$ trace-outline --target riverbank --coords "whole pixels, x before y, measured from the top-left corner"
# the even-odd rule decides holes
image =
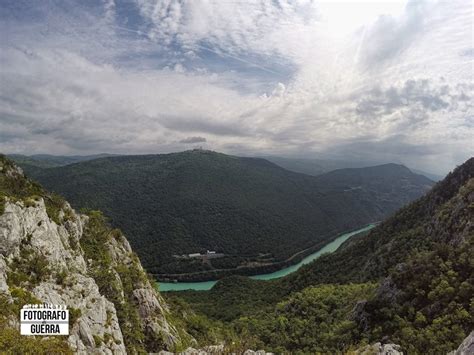
[[[366,232],[373,228],[377,224],[369,224],[369,225],[359,229],[341,235],[315,252],[311,253],[295,264],[278,270],[257,275],[250,276],[250,278],[260,280],[268,280],[282,277],[296,271],[302,266],[315,260],[323,254],[333,252],[349,238],[355,235]],[[217,279],[213,281],[187,282],[160,282],[158,285],[159,290],[163,292],[170,291],[193,290],[209,290],[217,283]]]
[[[158,282],[166,283],[170,282],[174,283],[178,282],[182,282],[186,283],[191,282],[204,282],[216,280],[234,275],[247,276],[253,276],[274,273],[287,268],[300,262],[305,258],[318,251],[326,245],[332,242],[343,234],[352,233],[353,229],[348,231],[341,231],[332,234],[332,237],[322,237],[322,240],[308,248],[299,251],[289,257],[285,260],[256,265],[242,265],[231,268],[221,268],[199,271],[188,273],[164,274],[151,274]],[[375,222],[372,224],[376,224],[379,222]]]

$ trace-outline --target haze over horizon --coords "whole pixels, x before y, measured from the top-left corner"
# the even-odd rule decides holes
[[[347,168],[360,168],[392,164],[398,164],[406,166],[415,173],[425,175],[432,180],[437,181],[445,175],[439,175],[430,171],[419,170],[412,166],[406,165],[403,161],[364,160],[363,159],[357,160],[329,159],[325,159],[319,155],[307,158],[298,156],[270,155],[259,155],[256,153],[247,155],[243,154],[234,156],[253,158],[260,158],[265,159],[287,170],[312,175],[317,175],[335,170]],[[115,154],[103,152],[99,152],[88,155],[58,155],[46,153],[29,154],[21,154],[13,153],[7,155],[15,161],[15,157],[30,157],[39,161],[51,158],[86,158],[71,162],[64,163],[65,166],[73,163],[106,157],[131,156],[139,156],[183,153],[198,150],[220,154],[222,153],[211,149],[207,150],[197,146],[191,149],[168,152],[154,152],[135,154]],[[307,163],[309,168],[315,164],[320,166],[320,171],[318,170],[312,173],[308,171],[304,172],[295,167],[291,167],[291,162],[299,164]],[[455,167],[454,165],[448,172],[452,171]],[[286,162],[290,163],[290,166],[284,163]],[[330,164],[327,167],[324,163]],[[333,166],[332,164],[339,164]]]
[[[474,153],[472,4],[466,1],[329,2],[325,1],[200,1],[94,0],[83,2],[51,0],[33,3],[26,1],[3,1],[0,10],[0,151],[4,153],[74,155],[86,155],[104,152],[119,154],[164,153],[201,147],[235,155],[273,155],[311,158],[354,159],[401,163],[442,175],[464,161]]]

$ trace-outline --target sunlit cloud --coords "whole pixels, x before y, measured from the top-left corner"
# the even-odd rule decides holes
[[[184,150],[194,145],[230,153],[251,155],[274,154],[293,156],[342,158],[346,156],[401,162],[436,172],[445,172],[468,157],[474,149],[473,139],[472,8],[467,2],[407,2],[251,1],[118,1],[109,0],[89,3],[54,1],[33,3],[20,1],[2,2],[0,56],[0,151],[14,153],[88,154],[102,152],[135,154]]]

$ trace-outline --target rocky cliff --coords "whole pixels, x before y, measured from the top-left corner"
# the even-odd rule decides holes
[[[474,354],[474,331],[472,331],[464,340],[457,349],[457,350],[451,352],[447,355],[465,355]]]
[[[25,177],[22,171],[5,158],[0,155],[0,350],[13,350],[21,353],[33,349],[48,352],[111,353],[138,353],[163,350],[178,350],[187,336],[179,333],[167,319],[169,311],[164,301],[154,288],[122,233],[109,227],[99,212],[91,212],[86,215],[76,213],[61,197],[46,193],[41,187]],[[70,311],[70,335],[66,337],[46,338],[23,337],[19,335],[19,311],[24,304],[44,302],[67,305]]]

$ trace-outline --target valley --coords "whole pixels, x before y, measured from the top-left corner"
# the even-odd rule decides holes
[[[52,351],[63,348],[82,349],[123,349],[127,351],[169,349],[177,352],[193,343],[202,347],[224,344],[223,352],[242,353],[247,349],[264,348],[271,352],[346,353],[387,337],[395,344],[389,346],[415,354],[427,348],[446,353],[463,342],[469,347],[469,332],[473,327],[470,301],[474,293],[472,261],[474,257],[473,203],[474,199],[474,157],[456,169],[424,195],[394,213],[375,226],[370,225],[339,236],[297,264],[275,272],[246,277],[234,275],[203,283],[162,283],[159,287],[143,270],[139,261],[120,230],[112,228],[100,211],[86,211],[88,215],[78,215],[60,196],[46,192],[40,185],[28,179],[9,161],[2,158],[0,168],[0,236],[8,237],[0,252],[0,285],[6,292],[0,298],[1,302],[14,302],[0,313],[0,341],[9,346],[25,349],[6,321],[25,300],[47,299],[53,290],[63,302],[72,302],[68,295],[74,294],[74,300],[82,300],[83,295],[74,291],[72,280],[81,280],[81,287],[94,287],[94,300],[87,300],[91,312],[79,313],[73,321],[73,332],[66,342],[31,340],[31,344]],[[393,177],[397,171],[385,166],[361,171],[346,169],[321,178],[331,181],[331,190],[345,187],[348,176],[359,185],[376,171],[389,169]],[[107,322],[86,330],[85,325],[94,322],[95,312],[105,313],[102,303],[93,307],[99,297],[113,307],[114,333]],[[60,248],[60,252],[42,252],[45,245],[49,248]],[[64,265],[60,272],[51,272],[53,265]],[[146,312],[140,306],[145,304],[155,305]],[[387,184],[373,178],[369,184]],[[130,330],[130,320],[134,325],[136,331]],[[402,169],[401,180],[406,179]],[[50,244],[62,238],[63,242]]]
[[[1,0],[0,13],[0,355],[448,355],[474,355],[474,24],[473,1],[377,0],[373,1],[283,0],[51,0],[45,1]]]
[[[340,234],[383,219],[405,204],[420,196],[432,186],[433,182],[424,176],[415,174],[402,165],[388,164],[373,167],[335,170],[315,177],[286,170],[264,159],[236,157],[206,150],[192,150],[179,153],[155,155],[105,157],[62,166],[29,169],[25,165],[26,172],[48,189],[66,197],[76,209],[102,210],[113,225],[123,229],[147,270],[161,279],[165,278],[192,281],[207,281],[232,274],[251,275],[273,272],[297,262],[305,255],[285,261],[306,248],[308,254],[316,251]],[[227,256],[203,261],[203,258],[177,258],[172,255],[204,253],[209,249]],[[260,255],[266,255],[263,264]]]
[[[269,273],[251,276],[249,278],[256,280],[269,280],[281,278],[294,272],[301,268],[302,266],[315,260],[323,254],[333,252],[352,236],[367,232],[368,231],[375,227],[375,223],[348,233],[343,234],[317,251],[305,257],[298,263],[277,271]],[[162,292],[171,291],[194,290],[200,291],[209,290],[218,282],[216,281],[188,282],[161,282],[158,278],[158,289]]]
[[[251,346],[265,346],[274,352],[287,351],[320,352],[324,353],[347,352],[355,348],[349,344],[375,341],[384,337],[401,346],[407,353],[448,353],[465,339],[471,345],[474,326],[472,299],[474,292],[474,226],[472,222],[474,218],[474,157],[456,169],[424,196],[398,211],[367,233],[354,236],[332,253],[323,255],[293,273],[281,278],[265,281],[235,276],[218,281],[210,291],[194,291],[164,292],[167,301],[182,308],[185,303],[203,317],[202,327],[229,327],[244,337],[252,335]]]

